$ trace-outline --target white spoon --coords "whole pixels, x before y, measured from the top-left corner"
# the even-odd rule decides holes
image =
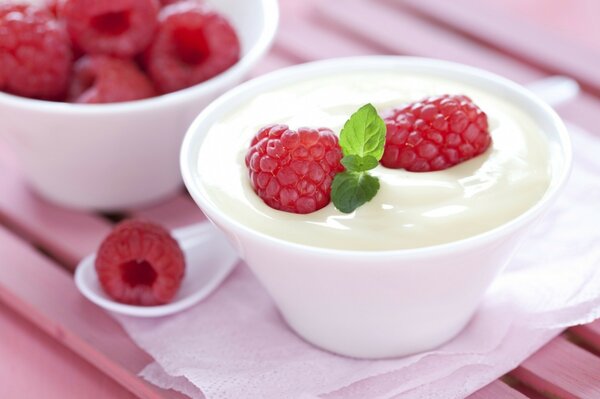
[[[106,294],[99,283],[94,266],[95,254],[89,255],[80,262],[75,273],[75,282],[77,287],[86,298],[109,311],[132,316],[145,317],[157,317],[175,313],[183,310],[197,303],[206,297],[216,288],[220,285],[238,262],[238,258],[235,251],[229,244],[223,234],[208,222],[204,222],[174,230],[170,233],[179,243],[186,257],[186,270],[182,284],[174,300],[168,304],[156,306],[139,306],[124,304],[115,301]]]
[[[110,311],[132,316],[145,317],[156,317],[175,313],[190,307],[203,299],[216,289],[232,270],[238,261],[235,251],[229,244],[224,236],[208,222],[205,222],[172,231],[172,235],[178,240],[186,256],[186,273],[180,289],[174,300],[169,304],[158,306],[148,307],[122,304],[115,301],[105,294],[98,281],[94,266],[95,253],[83,259],[78,266],[75,273],[75,281],[78,288],[85,297],[96,304]],[[579,86],[573,79],[562,76],[553,76],[532,83],[527,87],[533,92],[549,104],[555,106],[568,101],[576,97],[579,91]]]

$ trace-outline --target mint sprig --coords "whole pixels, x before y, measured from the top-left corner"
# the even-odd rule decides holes
[[[350,213],[372,199],[378,191],[380,186],[378,179],[367,172],[376,167],[384,152],[385,137],[386,131],[385,123],[371,104],[366,104],[353,114],[345,124],[340,134],[339,142],[344,156],[341,162],[347,170],[334,176],[331,195],[334,206],[343,213]]]

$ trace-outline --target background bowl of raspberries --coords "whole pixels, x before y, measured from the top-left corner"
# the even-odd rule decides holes
[[[278,21],[277,0],[50,0],[46,3],[2,0],[0,7],[0,133],[15,149],[26,177],[35,190],[51,201],[75,208],[113,210],[153,202],[177,191],[181,185],[178,160],[181,141],[191,121],[212,100],[241,81],[268,49],[274,37]]]

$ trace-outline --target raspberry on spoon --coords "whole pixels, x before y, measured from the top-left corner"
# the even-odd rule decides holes
[[[390,115],[384,118],[387,130],[384,155],[380,163],[389,168],[403,168],[409,171],[420,172],[442,170],[470,159],[486,151],[491,142],[486,114],[468,97],[463,95],[444,95],[436,97],[431,97],[398,109],[392,110]]]
[[[173,299],[179,288],[185,272],[185,259],[182,251],[178,244],[165,229],[158,225],[149,222],[137,220],[127,220],[117,225],[101,245],[96,256],[95,267],[101,286],[108,295],[115,300],[123,303],[147,306],[166,304]]]
[[[324,128],[315,129],[301,128],[296,131],[290,129],[285,125],[273,125],[262,128],[252,140],[245,159],[249,172],[252,187],[261,199],[269,206],[278,210],[301,214],[311,213],[326,206],[330,202],[331,186],[334,176],[345,169],[341,164],[342,152],[338,144],[338,138],[330,129]]]

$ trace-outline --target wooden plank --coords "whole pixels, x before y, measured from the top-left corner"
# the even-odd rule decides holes
[[[181,195],[171,198],[155,206],[132,210],[128,212],[131,216],[151,220],[164,226],[169,229],[177,228],[204,221],[205,217],[198,207],[186,193]]]
[[[275,44],[275,50],[293,59],[297,62],[303,62],[327,58],[364,55],[386,54],[385,49],[379,48],[356,38],[351,35],[346,35],[329,27],[327,23],[324,23],[318,18],[308,18],[304,20],[291,19],[285,24],[281,26]]]
[[[52,338],[4,305],[0,303],[0,364],[0,381],[0,398],[43,398],[47,399],[70,398],[82,398],[89,397],[91,392],[96,397],[120,399],[133,399],[135,396],[106,375],[68,349],[59,344]],[[65,376],[69,377],[69,383],[65,385]]]
[[[77,290],[70,275],[48,259],[33,251],[31,247],[0,226],[0,251],[2,255],[0,271],[0,300],[28,319],[51,336],[91,363],[135,394],[144,398],[177,398],[183,396],[173,391],[163,391],[150,385],[138,377],[137,373],[152,360],[150,356],[137,347],[114,320],[102,310],[85,299]]]
[[[576,335],[579,338],[583,340],[586,345],[588,345],[600,353],[600,319],[599,319],[591,323],[584,325],[576,326],[569,329],[569,331]]]
[[[282,68],[295,64],[287,55],[283,54],[276,49],[272,49],[266,56],[250,73],[250,77],[254,77]]]
[[[30,241],[43,248],[69,268],[74,268],[78,260],[95,249],[100,239],[108,233],[111,225],[105,220],[92,214],[70,210],[46,202],[30,191],[21,175],[12,161],[7,159],[7,152],[0,142],[4,157],[0,157],[0,183],[2,187],[2,193],[0,197],[0,221],[17,230]]]
[[[596,93],[600,93],[600,51],[595,51],[548,29],[541,29],[530,21],[500,8],[484,2],[469,0],[457,0],[450,2],[434,0],[405,0],[401,2],[386,0],[387,4],[392,4],[402,10],[406,11],[407,6],[427,16],[436,22],[450,26],[454,29],[467,34],[490,45],[497,47],[516,58],[522,59],[551,73],[562,73],[573,77],[593,89]]]
[[[514,385],[512,385],[513,389],[514,389],[520,392],[530,399],[548,399],[548,397],[537,391],[521,383],[518,382]]]
[[[319,2],[318,8],[322,16],[335,25],[342,29],[361,37],[367,42],[385,49],[390,53],[412,55],[437,58],[473,65],[508,77],[519,82],[524,83],[547,76],[543,72],[529,68],[523,68],[522,64],[482,45],[472,41],[466,40],[461,35],[405,13],[398,12],[397,8],[388,6],[382,2],[375,7],[372,2],[367,2],[359,0],[345,0],[343,8],[336,2]],[[378,21],[375,23],[366,23],[366,21]]]
[[[328,21],[328,29],[339,29],[339,34],[351,32],[353,41],[360,40],[383,49],[386,53],[404,54],[443,59],[471,65],[491,71],[523,84],[548,76],[542,71],[474,41],[467,39],[462,35],[409,14],[400,12],[398,8],[385,3],[376,3],[357,0],[346,0],[343,7],[338,7],[335,2],[319,2],[318,7],[321,17]],[[576,100],[558,107],[559,115],[596,134],[600,134],[597,117],[600,113],[600,102],[598,97],[582,92]],[[313,59],[326,58],[326,54],[314,47],[301,54],[310,51]],[[300,54],[298,46],[290,41],[289,46]],[[364,21],[379,21],[375,25]]]
[[[474,393],[467,398],[472,399],[500,399],[498,398],[507,399],[527,399],[528,397],[516,390],[500,380],[496,380],[483,388]]]
[[[600,358],[569,342],[564,337],[559,336],[522,363],[519,367],[509,374],[538,391],[565,399],[594,398],[600,397]]]

